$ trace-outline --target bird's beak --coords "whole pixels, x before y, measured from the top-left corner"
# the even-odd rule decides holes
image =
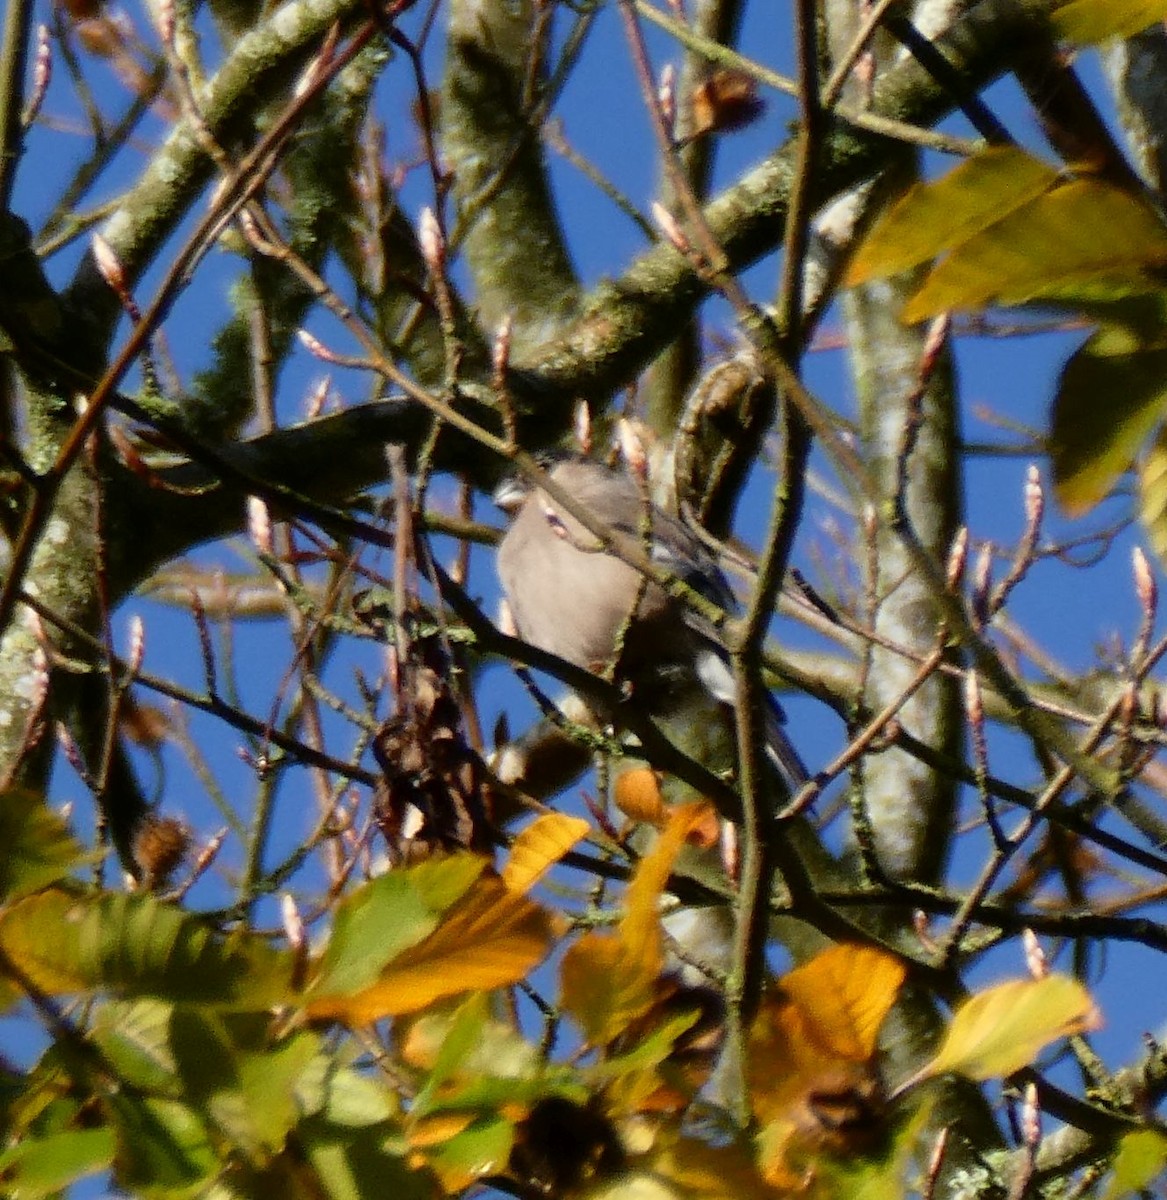
[[[512,475],[502,480],[493,493],[492,499],[496,505],[506,513],[511,514],[515,513],[525,500],[528,493],[527,485],[522,478]]]

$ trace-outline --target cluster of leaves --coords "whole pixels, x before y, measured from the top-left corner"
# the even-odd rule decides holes
[[[1,1180],[14,1197],[48,1197],[87,1174],[112,1169],[117,1185],[135,1194],[162,1197],[291,1197],[438,1196],[490,1181],[523,1195],[607,1195],[639,1178],[645,1194],[673,1197],[820,1195],[900,1195],[920,1155],[920,1123],[890,1105],[878,1067],[878,1034],[906,976],[906,963],[873,946],[835,945],[772,984],[749,1031],[745,1055],[753,1128],[709,1140],[684,1123],[716,1057],[691,1037],[703,1014],[698,989],[687,992],[667,970],[658,908],[674,859],[701,816],[694,807],[677,810],[624,889],[623,917],[612,932],[586,932],[570,941],[559,965],[559,1009],[583,1038],[579,1053],[557,1060],[524,1036],[498,989],[519,983],[567,935],[571,922],[527,894],[588,831],[587,822],[554,813],[537,819],[518,835],[499,873],[481,856],[460,852],[387,872],[350,892],[339,904],[317,954],[249,932],[222,933],[203,919],[146,895],[83,887],[73,873],[90,858],[36,796],[10,792],[2,808],[7,856],[0,881],[0,981],[6,1008],[23,996],[47,1018],[56,1041],[29,1072],[6,1071]],[[1090,998],[1075,981],[1052,976],[1004,984],[966,1000],[933,1061],[897,1089],[900,1096],[946,1071],[982,1080],[1020,1071],[1046,1042],[1086,1028],[1096,1019]],[[389,1020],[388,1052],[371,1031]],[[85,1004],[64,1011],[61,997],[84,997]]]
[[[987,942],[1034,919],[1090,948],[1075,922],[1093,901],[1101,855],[1050,820],[1049,846],[1066,883],[1070,905],[1053,913],[1045,904],[1045,846],[1001,889],[995,883],[1038,821],[1023,822],[1017,835],[1005,835],[992,789],[974,662],[994,664],[989,626],[1039,547],[1039,514],[1008,578],[992,588],[989,546],[969,606],[976,628],[943,628],[929,663],[966,671],[976,782],[993,845],[984,873],[966,901],[956,893],[896,882],[879,898],[913,947],[908,904],[934,902],[934,911],[957,915],[949,943],[937,957],[872,944],[835,944],[770,983],[753,1012],[739,978],[719,978],[716,967],[696,986],[671,958],[659,911],[679,854],[688,842],[708,848],[721,831],[708,806],[669,808],[646,770],[635,785],[625,776],[616,804],[636,821],[657,826],[658,838],[641,857],[621,846],[617,862],[631,863],[617,906],[598,884],[586,912],[549,901],[544,877],[585,837],[610,852],[609,830],[555,814],[527,826],[498,870],[486,857],[463,850],[365,875],[352,866],[369,855],[369,840],[354,834],[311,921],[317,944],[309,949],[293,909],[280,935],[259,934],[249,920],[263,892],[288,881],[322,838],[305,840],[284,866],[264,874],[268,807],[255,806],[254,837],[229,813],[251,859],[237,904],[212,921],[146,890],[164,876],[165,845],[138,859],[141,891],[117,892],[80,880],[94,860],[34,793],[8,791],[0,807],[0,1005],[35,1012],[53,1044],[32,1068],[3,1067],[0,1184],[17,1196],[54,1196],[83,1176],[106,1172],[127,1193],[171,1197],[208,1196],[215,1200],[287,1193],[292,1200],[389,1194],[436,1196],[492,1185],[525,1197],[897,1196],[933,1185],[927,1087],[944,1074],[978,1081],[1008,1077],[1029,1066],[1049,1041],[1088,1030],[1096,1020],[1090,998],[1077,981],[1036,971],[967,998],[957,1008],[938,1049],[907,1078],[885,1078],[880,1033],[913,970],[945,972],[943,995],[952,1000],[963,969]],[[176,270],[143,320],[133,290],[169,235],[168,217],[140,242],[122,241],[128,272],[103,242],[103,294],[110,289],[130,317],[138,351],[157,332],[182,261],[194,261],[213,245],[245,247],[252,275],[238,286],[238,324],[220,333],[216,369],[191,387],[198,403],[176,381],[172,414],[103,391],[90,418],[106,403],[124,416],[74,425],[63,379],[86,390],[93,381],[88,370],[58,373],[70,346],[26,334],[24,318],[39,335],[58,315],[49,283],[33,270],[44,301],[8,316],[4,335],[49,355],[28,354],[19,364],[35,384],[63,392],[30,403],[30,428],[57,423],[56,469],[44,479],[13,451],[12,482],[30,513],[19,543],[28,552],[3,589],[6,602],[18,607],[18,583],[70,632],[122,598],[150,564],[238,526],[238,496],[219,503],[219,482],[261,495],[281,514],[298,516],[275,537],[265,511],[251,531],[271,576],[251,611],[239,596],[221,602],[231,620],[257,613],[289,620],[296,662],[285,679],[303,671],[296,701],[322,698],[317,666],[328,654],[327,636],[354,633],[347,602],[374,574],[357,546],[360,537],[375,545],[380,532],[348,509],[353,490],[382,479],[379,448],[365,465],[300,496],[304,467],[344,462],[388,436],[410,443],[410,429],[425,425],[414,447],[434,470],[494,463],[562,433],[563,421],[533,430],[559,363],[570,355],[536,345],[552,308],[577,313],[570,271],[557,273],[537,230],[540,186],[527,192],[528,209],[490,211],[486,222],[548,269],[494,295],[475,250],[458,262],[469,267],[480,293],[461,296],[449,271],[477,207],[506,196],[512,175],[522,177],[559,83],[532,101],[511,131],[511,145],[476,145],[448,166],[434,148],[440,128],[424,80],[417,93],[425,163],[431,169],[435,208],[414,237],[382,165],[380,134],[360,116],[390,46],[405,53],[420,77],[428,21],[415,45],[392,23],[408,4],[390,5],[338,54],[353,12],[345,6],[303,5],[320,25],[305,27],[290,57],[320,51],[306,77],[288,84],[266,78],[267,67],[248,50],[205,90],[184,55],[196,39],[164,34],[165,53],[142,58],[140,43],[88,0],[68,4],[80,41],[112,67],[145,105],[178,111],[228,185],[217,190],[212,215],[238,220],[221,240],[212,220],[175,261]],[[888,215],[852,265],[852,284],[932,263],[904,317],[916,321],[989,304],[1042,304],[1085,316],[1099,327],[1064,370],[1051,436],[1056,481],[1070,511],[1083,511],[1110,491],[1135,454],[1164,421],[1167,344],[1162,337],[1167,236],[1155,206],[1136,187],[1072,162],[1064,171],[1011,148],[975,154],[948,177],[916,187]],[[149,685],[252,736],[257,780],[266,788],[274,746],[342,782],[322,785],[322,822],[360,811],[340,797],[349,780],[377,789],[377,818],[393,849],[411,851],[409,819],[448,798],[432,844],[447,847],[468,800],[479,796],[483,746],[461,744],[465,708],[454,650],[473,642],[465,628],[451,630],[442,610],[431,626],[450,635],[442,666],[415,671],[402,618],[413,564],[402,560],[379,637],[394,645],[396,723],[379,723],[381,697],[364,688],[365,712],[347,713],[362,734],[352,758],[331,757],[309,721],[283,735],[219,693],[206,596],[226,589],[178,585],[199,627],[207,686],[202,696],[154,678]],[[324,299],[369,356],[349,360],[308,335],[303,343],[321,360],[374,373],[428,408],[424,421],[389,403],[368,434],[359,409],[313,422],[310,453],[277,428],[265,441],[238,442],[240,378],[284,362],[291,331]],[[47,591],[30,568],[33,538],[57,484],[84,480],[69,468],[89,431],[111,472],[76,510],[97,513],[94,597]],[[1097,795],[1067,800],[1060,760],[1096,767],[1089,781],[1144,761],[1145,744],[1125,740],[1135,724],[1135,695],[1123,717],[1100,718],[1100,734],[1083,749],[1068,736],[1044,741],[1048,726],[1029,728],[1049,791],[1030,795],[1031,779],[1005,793],[1079,832],[1099,836]],[[739,66],[698,73],[690,92],[691,127],[669,150],[755,119],[757,77]],[[179,520],[160,518],[153,529],[160,546],[142,544],[133,572],[110,585],[105,539],[138,521],[102,525],[102,514],[130,512],[124,485],[132,474],[149,496],[135,514],[206,500],[195,531],[173,537]],[[1052,7],[1055,29],[1078,42],[1127,33],[1163,15],[1163,0],[1072,0]],[[736,293],[722,278],[721,253],[711,232],[657,216],[667,241],[648,253],[658,268],[670,254],[687,265],[673,278]],[[797,265],[811,213],[797,211],[822,166],[825,190],[861,181],[833,165],[813,129],[809,90],[803,131],[803,187],[790,186],[787,262]],[[507,41],[476,12],[484,30],[481,46],[469,37],[466,61],[514,74],[523,86],[500,103],[491,92],[479,116],[505,113],[544,75],[544,46],[519,45],[509,65],[492,53]],[[638,330],[602,388],[585,369],[577,390],[591,395],[628,384],[677,331],[666,282],[656,303],[662,331]],[[1111,1194],[1143,1187],[1167,1162],[1167,1142],[1153,1127],[1122,1140]],[[579,357],[611,358],[599,335],[621,328],[620,305],[648,295],[622,280],[584,312],[598,320],[558,339],[582,349]],[[109,748],[126,722],[140,661],[115,663],[109,638],[96,645],[96,663],[109,668],[109,723],[87,741]],[[1142,477],[1146,525],[1166,547],[1163,434],[1146,457]],[[61,734],[105,819],[121,797],[106,755],[92,763]],[[736,388],[727,389],[718,440],[747,456],[746,405]],[[907,691],[886,708],[883,722],[857,733],[833,780],[900,721]],[[1030,710],[1021,674],[1004,668],[986,675],[1010,718]],[[240,108],[255,109],[262,152],[247,161],[268,163],[250,174],[235,160]],[[888,639],[866,624],[884,581],[873,578],[869,604],[839,604],[868,650]],[[351,270],[359,317],[319,273],[328,248]],[[556,69],[546,74],[565,79],[593,16],[590,5],[571,6],[578,23]],[[33,705],[17,757],[27,756],[35,779],[43,729],[40,703]],[[792,909],[817,945],[824,928],[810,928],[830,904],[804,889]],[[654,432],[682,454],[679,407],[687,379],[669,396],[670,416]],[[1122,917],[1092,927],[1161,946],[1161,937]],[[752,914],[719,868],[721,892],[744,930]],[[402,455],[398,550],[412,519]],[[831,697],[850,716],[863,684],[839,683]],[[180,465],[156,453],[159,429],[191,458]],[[1123,678],[1141,680],[1157,660],[1143,646]],[[444,104],[449,112],[465,102],[466,80],[454,72]],[[445,460],[449,429],[470,430],[476,440]],[[965,613],[960,566],[947,581],[953,612]],[[331,454],[328,431],[355,419],[342,453]],[[904,418],[905,477],[913,467],[914,416]],[[1162,870],[1162,859],[1112,838],[1135,861]],[[675,115],[664,79],[656,103],[663,128]],[[721,1080],[734,1074],[732,1118],[720,1111]],[[596,879],[624,872],[612,859],[588,861]],[[489,368],[486,326],[505,313]],[[286,84],[290,107],[268,109],[258,93],[276,95]],[[71,584],[85,575],[76,551],[63,554]],[[67,526],[91,532],[86,521],[53,520],[43,545]],[[838,413],[823,405],[820,429],[838,435]],[[1126,891],[1118,904],[1146,905],[1151,889]],[[474,163],[501,163],[495,176],[473,179]],[[310,104],[312,88],[329,91],[319,120]],[[198,188],[168,198],[175,212],[192,203]],[[241,64],[248,86],[232,91],[229,75]],[[1021,1152],[1036,1160],[1038,1139],[1027,1131]],[[690,35],[694,30],[651,7],[639,6]],[[774,390],[750,364],[751,390]],[[867,855],[864,886],[876,879],[877,855]],[[270,470],[281,445],[293,469]],[[730,274],[755,251],[732,250]],[[158,176],[176,174],[172,159],[160,154]],[[70,666],[54,657],[53,690]],[[272,21],[282,40],[291,6]],[[446,212],[451,185],[465,206]],[[268,187],[261,177],[289,149]],[[504,443],[486,414],[508,423]],[[363,766],[367,747],[385,779]],[[58,652],[50,633],[34,652]],[[709,245],[695,251],[690,234],[705,233]],[[147,361],[151,387],[166,374]],[[324,632],[316,646],[300,621]],[[1076,709],[1093,714],[1095,704],[1074,697]],[[757,208],[774,239],[772,211]],[[1155,605],[1144,603],[1148,639]],[[1123,1120],[1139,1110],[1122,1097]],[[789,541],[777,526],[772,549]],[[904,660],[920,658],[918,644]]]
[[[1098,177],[1086,166],[1061,171],[1015,147],[999,147],[969,159],[940,179],[915,185],[888,211],[852,263],[848,281],[859,283],[926,263],[933,264],[902,312],[903,320],[916,323],[955,310],[979,310],[986,306],[1030,304],[1074,312],[1099,326],[1061,370],[1052,410],[1049,450],[1060,501],[1071,514],[1082,514],[1108,495],[1153,432],[1156,438],[1144,457],[1140,474],[1143,520],[1160,556],[1167,552],[1167,447],[1162,430],[1167,409],[1167,295],[1162,282],[1167,259],[1167,229],[1146,194]]]

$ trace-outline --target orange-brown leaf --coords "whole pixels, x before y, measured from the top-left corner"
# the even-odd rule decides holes
[[[509,889],[497,875],[482,876],[447,912],[433,933],[392,960],[374,983],[352,995],[319,995],[307,1007],[311,1017],[340,1019],[352,1025],[365,1025],[387,1016],[417,1011],[440,999],[470,990],[484,990],[516,983],[548,953],[552,938],[551,921],[542,908]]]
[[[625,894],[625,915],[620,927],[620,936],[628,948],[628,953],[636,958],[649,957],[660,943],[659,900],[678,854],[691,832],[705,817],[706,807],[701,801],[679,807],[670,812],[668,822],[651,850],[639,863]]]
[[[875,1053],[878,1030],[895,1000],[906,972],[898,960],[874,948],[848,945],[833,946],[783,978],[764,999],[750,1032],[748,1073],[753,1108],[762,1123],[788,1118],[795,1107],[804,1105],[809,1094],[826,1086],[834,1088],[840,1077],[861,1079]]]
[[[663,965],[659,944],[644,944],[639,954],[633,954],[621,935],[591,932],[582,936],[566,952],[560,968],[561,991],[559,1004],[581,1025],[589,1044],[606,1045],[650,1008],[656,995],[655,984]]]
[[[905,967],[900,960],[873,947],[842,944],[831,947],[783,978],[780,987],[810,1018],[817,1040],[838,1057],[860,1061],[868,1060],[874,1053],[879,1030],[895,1000],[906,975]]]
[[[476,1110],[448,1110],[424,1116],[411,1123],[408,1132],[408,1144],[414,1148],[424,1148],[442,1143],[462,1132],[473,1123],[479,1114]]]

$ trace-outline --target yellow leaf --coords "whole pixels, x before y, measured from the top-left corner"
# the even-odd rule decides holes
[[[672,809],[667,824],[651,850],[638,865],[625,895],[625,914],[620,927],[620,935],[633,957],[649,956],[660,942],[659,900],[678,854],[689,834],[705,818],[706,806],[702,801]]]
[[[1161,564],[1167,563],[1167,429],[1161,426],[1153,443],[1140,464],[1138,476],[1139,517],[1152,548],[1158,556]]]
[[[623,938],[618,935],[590,932],[578,939],[565,953],[560,970],[560,1004],[581,1026],[589,1043],[593,1045],[606,1045],[651,1007],[656,994],[655,986],[662,967],[661,952],[632,954]]]
[[[961,244],[940,262],[902,312],[904,322],[915,323],[952,310],[973,310],[990,303],[1013,305],[1036,299],[1110,299],[1158,290],[1157,271],[1167,262],[1167,231],[1151,207],[1127,191],[1092,178],[1078,178],[1061,184],[1041,194]]]
[[[864,1091],[870,1078],[879,1028],[894,1003],[906,972],[899,960],[874,948],[841,944],[828,949],[781,979],[765,996],[750,1031],[747,1071],[753,1109],[762,1124],[785,1120],[814,1093],[845,1094]]]
[[[864,241],[847,272],[846,285],[850,286],[903,272],[962,244],[1051,188],[1059,177],[1051,166],[1013,147],[993,147],[963,162],[948,174],[936,180],[916,183],[885,213]]]
[[[539,816],[516,836],[512,844],[509,858],[502,871],[502,878],[505,885],[514,892],[525,893],[556,863],[588,833],[590,826],[586,820],[559,813],[547,813]]]
[[[383,1017],[417,1011],[439,999],[471,990],[485,990],[516,983],[548,953],[552,937],[550,919],[538,905],[509,889],[497,875],[481,876],[464,896],[449,909],[436,929],[425,939],[405,950],[387,965],[373,984],[351,995],[338,994],[317,996],[307,1005],[310,1017],[340,1019],[351,1025],[367,1025]]]
[[[675,1187],[676,1193],[692,1200],[724,1200],[727,1196],[739,1200],[774,1200],[774,1194],[765,1184],[746,1145],[738,1141],[716,1146],[693,1138],[662,1139],[663,1144],[650,1160],[655,1174]]]
[[[690,833],[704,818],[706,804],[698,802],[674,809],[651,851],[640,860],[624,896],[625,914],[615,934],[587,933],[568,949],[561,966],[561,1005],[578,1021],[592,1044],[607,1044],[650,1007],[656,995],[656,982],[664,965],[658,903],[677,855]]]
[[[1097,1028],[1100,1019],[1088,992],[1079,982],[1063,975],[1052,975],[1040,980],[1020,980],[1007,982],[970,998],[957,1010],[940,1051],[919,1076],[925,1078],[951,1072],[977,1081],[1008,1075],[1032,1063],[1039,1050],[1050,1041]]]
[[[1127,1134],[1119,1142],[1118,1152],[1113,1165],[1113,1177],[1105,1195],[1105,1200],[1118,1200],[1146,1191],[1167,1166],[1167,1136],[1155,1129],[1144,1129]]]
[[[901,960],[874,947],[841,943],[829,948],[782,978],[780,989],[808,1015],[817,1041],[839,1057],[863,1062],[874,1055],[879,1030],[895,1000],[906,976],[906,969]]]
[[[1156,22],[1167,18],[1167,0],[1071,0],[1058,6],[1050,15],[1053,26],[1060,37],[1084,45],[1092,44],[1116,37],[1130,37]]]
[[[478,1118],[479,1114],[476,1110],[450,1110],[425,1116],[416,1121],[411,1122],[408,1132],[408,1144],[413,1148],[423,1148],[439,1144],[450,1139],[467,1128]]]
[[[1071,358],[1061,374],[1051,416],[1050,451],[1056,494],[1069,515],[1081,515],[1103,499],[1130,465],[1142,444],[1167,414],[1167,348],[1149,348],[1126,354],[1106,354],[1104,343],[1110,330],[1094,334]]]

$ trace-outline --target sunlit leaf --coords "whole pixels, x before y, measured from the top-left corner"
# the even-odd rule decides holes
[[[388,962],[432,933],[448,908],[468,891],[486,867],[486,859],[473,854],[460,854],[426,861],[410,868],[390,871],[350,893],[337,908],[331,935],[312,986],[320,994],[351,994],[375,981]]]
[[[848,1161],[872,1149],[884,1130],[883,1091],[876,1066],[877,1036],[906,976],[901,960],[873,947],[843,944],[831,947],[777,981],[764,998],[749,1034],[746,1073],[751,1107],[763,1127],[758,1149],[764,1177],[776,1188],[799,1190],[808,1165],[825,1157]]]
[[[875,1052],[878,1031],[896,999],[906,973],[901,961],[875,948],[846,944],[830,947],[777,982],[766,994],[750,1031],[747,1076],[753,1108],[762,1124],[788,1117],[793,1106],[800,1105],[811,1091],[843,1092],[864,1087]]]
[[[1049,1042],[1098,1027],[1099,1018],[1089,993],[1078,981],[1058,974],[1038,980],[1009,981],[971,997],[956,1012],[940,1050],[920,1076],[929,1077],[953,1072],[977,1081],[1006,1076],[1032,1063],[1040,1049]]]
[[[590,1044],[604,1046],[650,1008],[655,996],[655,985],[661,969],[660,953],[633,955],[624,939],[615,933],[588,932],[572,944],[564,955],[560,970],[560,1005],[580,1026]]]
[[[9,902],[42,889],[66,877],[80,866],[101,857],[100,853],[86,853],[69,832],[65,822],[35,793],[13,789],[0,794],[0,845],[5,849],[0,858],[0,901]]]
[[[992,302],[1008,305],[1043,299],[1067,301],[1081,295],[1097,301],[1159,290],[1158,270],[1167,263],[1167,230],[1148,204],[1124,190],[1088,177],[1061,183],[964,242],[940,262],[902,312],[904,321],[914,323],[953,310],[978,309]]]
[[[590,1078],[607,1082],[625,1074],[655,1067],[664,1061],[673,1050],[675,1042],[693,1026],[700,1014],[696,1009],[676,1015],[656,1026],[643,1038],[628,1049],[606,1057],[595,1065],[588,1074]]]
[[[338,1067],[336,1061],[321,1055],[304,1073],[297,1082],[296,1093],[302,1109],[309,1114],[322,1114],[331,1125],[356,1128],[382,1124],[396,1117],[399,1109],[396,1096],[383,1082],[348,1067]]]
[[[436,1174],[447,1192],[461,1191],[486,1176],[505,1170],[514,1140],[513,1123],[500,1116],[488,1115],[472,1119],[461,1129],[445,1137],[433,1136],[435,1131],[431,1129],[432,1145],[424,1154],[425,1161]]]
[[[0,948],[38,988],[49,994],[108,990],[125,996],[150,996],[182,1003],[259,1010],[288,999],[290,964],[287,954],[275,950],[260,937],[243,934],[225,937],[198,918],[148,896],[106,893],[96,897],[79,897],[55,889],[28,897],[0,914]]]
[[[1100,331],[1075,353],[1062,371],[1051,416],[1050,454],[1058,500],[1072,516],[1083,513],[1104,498],[1131,463],[1143,443],[1167,413],[1167,348],[1154,348],[1128,353],[1109,354],[1111,331]]]
[[[659,901],[678,854],[693,829],[704,819],[706,807],[702,802],[680,806],[670,813],[669,820],[650,851],[639,863],[625,893],[625,914],[620,925],[620,935],[632,956],[646,959],[659,954],[660,934]]]
[[[462,1132],[476,1120],[478,1114],[471,1110],[448,1110],[432,1116],[412,1119],[412,1112],[408,1136],[408,1144],[414,1148],[424,1148],[444,1142]]]
[[[1167,426],[1161,425],[1156,436],[1139,463],[1138,482],[1139,517],[1152,548],[1158,556],[1161,564],[1167,563]]]
[[[1155,1129],[1144,1129],[1127,1134],[1120,1141],[1117,1155],[1113,1165],[1113,1174],[1103,1200],[1121,1200],[1145,1191],[1167,1167],[1167,1135]]]
[[[480,1042],[489,1016],[486,993],[479,992],[472,995],[457,1008],[445,1025],[444,1035],[439,1045],[425,1084],[411,1107],[411,1114],[415,1119],[425,1113],[444,1082],[453,1075]]]
[[[301,1115],[296,1093],[296,1083],[308,1065],[320,1052],[319,1038],[313,1033],[302,1029],[266,1049],[242,1054],[239,1059],[238,1087],[218,1094],[210,1108],[220,1126],[237,1144],[261,1157],[281,1149]]]
[[[546,955],[551,945],[552,927],[547,913],[531,901],[507,888],[499,877],[492,875],[479,878],[465,895],[450,908],[434,932],[393,959],[372,984],[351,994],[330,994],[321,987],[307,1007],[310,1017],[339,1019],[354,1025],[366,1025],[383,1017],[417,1011],[442,998],[472,990],[489,989],[517,982]]]
[[[893,275],[931,260],[960,245],[1050,189],[1058,180],[1058,173],[1047,164],[1014,147],[994,147],[968,159],[940,179],[914,184],[890,207],[863,242],[848,271],[846,285],[854,286],[870,279]]]
[[[1084,45],[1094,44],[1115,37],[1130,37],[1154,23],[1167,18],[1167,0],[1070,0],[1057,6],[1050,14],[1055,31],[1062,38]]]
[[[367,1200],[371,1197],[383,1197],[395,1200],[430,1200],[442,1194],[431,1172],[407,1162],[404,1138],[396,1145],[391,1125],[374,1125],[355,1129],[349,1126],[335,1126],[323,1120],[313,1119],[302,1123],[297,1132],[297,1139],[319,1180],[323,1195],[330,1200]]]
[[[522,893],[529,891],[541,878],[552,867],[588,833],[591,825],[585,820],[560,813],[547,813],[539,816],[516,836],[512,844],[509,857],[501,872],[503,881],[510,890]]]
[[[448,1074],[448,1064],[454,1055],[458,1071],[480,1076],[489,1075],[511,1079],[526,1077],[543,1069],[537,1048],[529,1042],[508,1022],[489,1015],[489,1004],[484,996],[470,998],[452,1012],[442,1008],[421,1014],[402,1028],[400,1023],[396,1031],[403,1060],[413,1067],[430,1073],[430,1080]],[[474,1024],[474,1041],[467,1047],[463,1047],[462,1021]],[[476,1011],[487,1010],[482,1021],[477,1020]]]
[[[659,910],[660,897],[679,852],[692,828],[703,818],[704,804],[696,803],[674,809],[650,852],[640,861],[624,894],[625,913],[615,933],[590,932],[570,946],[561,965],[561,1005],[580,1025],[592,1044],[607,1044],[652,1005],[663,964]]]
[[[73,1129],[40,1137],[25,1137],[0,1154],[0,1177],[10,1195],[31,1200],[55,1195],[75,1181],[109,1168],[113,1162],[115,1150],[114,1133],[107,1126],[93,1129]]]
[[[839,1057],[857,1060],[869,1059],[875,1052],[879,1031],[896,998],[906,976],[906,968],[901,960],[874,947],[841,943],[827,949],[781,978],[779,990],[811,1016],[816,1039]]]

